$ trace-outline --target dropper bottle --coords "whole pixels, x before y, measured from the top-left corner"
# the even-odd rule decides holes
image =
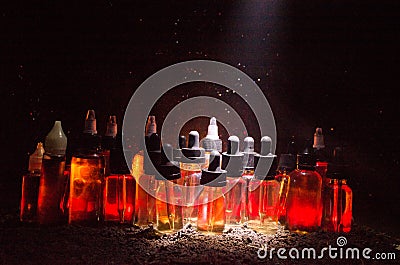
[[[276,223],[277,219],[275,215],[279,195],[280,183],[275,179],[276,171],[276,155],[272,154],[272,139],[268,136],[261,137],[261,146],[260,153],[255,155],[255,163],[256,167],[253,179],[250,180],[249,187],[249,215],[248,226],[258,231],[262,231],[268,233],[274,233],[277,229],[277,225]]]
[[[222,141],[219,137],[218,133],[218,129],[217,122],[215,117],[211,117],[210,119],[210,123],[209,123],[207,135],[200,141],[200,145],[205,151],[205,161],[204,168],[208,167],[209,160],[210,158],[210,154],[213,150],[217,150],[218,152],[222,152]]]
[[[35,151],[35,152],[30,155],[29,160],[29,164],[28,173],[23,176],[22,183],[22,194],[20,208],[20,220],[23,222],[35,222],[37,218],[38,200],[38,196],[40,181],[41,168],[42,164],[42,160],[44,152],[43,143],[39,142]]]
[[[145,137],[145,146],[148,154],[144,156],[143,169],[144,169],[143,173],[136,181],[135,213],[135,225],[141,226],[145,226],[156,223],[156,203],[155,196],[156,188],[155,183],[156,167],[160,164],[161,154],[160,146],[161,142],[160,138],[156,131],[155,116],[149,116],[147,126],[147,134]]]
[[[204,188],[199,198],[199,205],[197,223],[197,230],[212,234],[224,232],[226,215],[224,189],[226,185],[226,171],[220,169],[221,156],[218,151],[215,150],[211,152],[208,169],[203,169],[200,184],[204,186]]]
[[[205,152],[203,148],[199,147],[199,133],[196,131],[192,131],[189,133],[188,144],[188,148],[182,148],[182,157],[180,161],[181,176],[183,184],[183,194],[184,216],[184,224],[189,223],[194,226],[197,224],[197,214],[198,208],[196,203],[201,191],[200,180],[202,172],[202,168],[205,162]]]
[[[105,167],[105,160],[101,150],[101,138],[97,135],[95,114],[94,110],[89,110],[85,120],[85,128],[81,136],[82,141],[79,147],[73,153],[71,161],[70,186],[69,207],[69,224],[96,225],[103,217],[103,205],[102,201]]]
[[[243,153],[239,152],[240,141],[238,137],[233,135],[228,138],[227,152],[222,153],[222,169],[227,170],[227,181],[225,198],[226,204],[226,226],[229,227],[237,226],[241,225],[241,215],[242,192],[243,186],[246,182],[241,178],[243,171],[242,163],[243,161]]]
[[[316,231],[320,228],[322,215],[322,198],[321,194],[322,186],[322,178],[315,170],[315,156],[309,141],[307,141],[304,151],[297,155],[297,168],[289,174],[290,182],[287,199],[286,210],[286,225],[289,230],[296,232],[304,233],[305,232]]]
[[[65,222],[65,217],[60,206],[61,205],[65,189],[65,183],[66,183],[64,174],[66,159],[67,138],[62,130],[61,121],[56,121],[52,129],[45,138],[45,152],[43,156],[38,199],[38,220],[40,224],[59,224]]]
[[[242,188],[242,192],[241,215],[241,223],[246,224],[251,219],[250,215],[251,211],[249,208],[250,207],[249,202],[249,186],[250,180],[254,178],[254,158],[256,154],[254,150],[254,139],[251,137],[247,137],[244,139],[243,160],[243,173],[241,178],[243,183]],[[258,212],[253,212],[255,218],[258,216]]]
[[[289,188],[290,184],[290,179],[289,175],[296,167],[296,155],[295,142],[293,136],[288,145],[287,152],[280,155],[279,157],[277,171],[277,175],[275,176],[276,180],[280,182],[280,186],[278,204],[276,208],[276,215],[280,224],[283,225],[285,224],[286,214],[286,202]]]
[[[110,168],[111,174],[106,176],[105,181],[103,198],[104,210],[104,220],[107,221],[132,224],[135,204],[135,181],[126,163],[124,151],[122,145],[122,135],[118,134],[115,144],[110,151]]]
[[[321,176],[323,180],[323,185],[327,184],[326,178],[326,174],[328,165],[328,159],[325,150],[324,136],[322,132],[322,128],[316,128],[314,135],[313,148],[315,153],[316,159],[316,164],[315,169]]]
[[[102,149],[102,153],[105,159],[105,176],[111,175],[110,174],[110,150],[114,148],[116,144],[116,138],[118,131],[116,116],[111,115],[108,119],[107,124],[106,131],[103,137],[102,138],[102,143],[101,145]]]
[[[162,150],[161,163],[157,169],[158,171],[155,177],[156,187],[156,210],[157,222],[156,229],[163,234],[170,233],[183,228],[183,213],[181,193],[181,188],[177,181],[180,179],[180,170],[179,165],[176,161],[171,161],[173,153],[173,149],[171,145],[167,144],[164,144]]]

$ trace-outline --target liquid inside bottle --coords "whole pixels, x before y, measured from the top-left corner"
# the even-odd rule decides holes
[[[39,189],[40,181],[40,172],[33,172],[23,176],[22,185],[22,193],[20,211],[20,220],[24,222],[35,222],[37,218],[38,200]]]
[[[189,223],[195,226],[197,223],[198,209],[197,202],[201,192],[202,188],[200,185],[200,180],[202,173],[201,169],[203,165],[199,164],[180,163],[181,175],[182,180],[183,184],[182,192],[183,200],[183,207],[184,225]]]
[[[241,225],[241,218],[242,196],[242,192],[245,184],[244,180],[240,177],[227,177],[227,183],[226,190],[229,191],[225,193],[226,211],[226,223],[227,227],[232,226],[237,226]]]
[[[225,226],[225,199],[221,188],[215,187],[209,187],[205,186],[203,191],[199,198],[198,218],[197,223],[197,230],[212,233],[223,233]]]

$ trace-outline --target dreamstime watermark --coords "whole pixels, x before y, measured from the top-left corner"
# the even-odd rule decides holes
[[[347,239],[343,236],[339,236],[336,241],[336,246],[330,245],[319,250],[311,247],[299,249],[300,248],[268,248],[266,245],[258,249],[257,254],[259,259],[273,259],[275,255],[279,259],[321,259],[325,258],[332,259],[357,259],[390,260],[396,260],[396,255],[394,252],[390,253],[376,252],[375,254],[371,248],[364,248],[362,249],[354,247],[345,247],[347,244]]]
[[[194,60],[175,64],[160,70],[144,81],[136,90],[130,100],[125,113],[122,130],[122,142],[125,151],[130,151],[132,147],[145,146],[144,131],[146,122],[151,110],[157,101],[167,92],[175,87],[185,83],[196,82],[207,82],[217,84],[229,89],[239,96],[249,106],[256,118],[261,136],[269,136],[272,140],[272,151],[275,152],[276,142],[276,131],[275,120],[269,104],[263,92],[253,79],[237,68],[221,62],[206,60]],[[247,117],[241,117],[234,107],[224,102],[222,98],[203,96],[189,98],[175,106],[166,116],[162,126],[161,137],[162,142],[177,146],[180,131],[187,122],[198,117],[215,117],[225,128],[229,135],[235,135],[239,137],[247,136],[247,130],[244,121]],[[126,162],[131,170],[132,160],[131,153],[125,152]],[[146,148],[144,149],[145,160],[150,161]],[[152,172],[158,172],[154,165],[150,165]],[[149,187],[141,186],[150,193]]]

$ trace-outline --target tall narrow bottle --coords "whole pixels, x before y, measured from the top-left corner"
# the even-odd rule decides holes
[[[97,135],[95,114],[94,110],[89,110],[86,117],[85,124],[85,130],[81,137],[82,141],[79,148],[75,150],[71,160],[70,185],[69,208],[69,224],[95,225],[102,220],[103,215],[102,194],[105,170],[105,162],[101,147],[101,138]]]
[[[326,154],[325,149],[324,137],[322,132],[322,128],[316,128],[315,134],[314,135],[314,139],[313,146],[316,158],[316,162],[315,171],[317,171],[321,176],[323,180],[323,185],[327,184],[327,181],[325,180],[326,176],[327,169],[328,163],[328,159]]]
[[[251,214],[249,215],[248,226],[258,231],[261,231],[269,233],[274,233],[277,229],[277,223],[276,208],[278,203],[280,184],[275,178],[276,172],[276,155],[272,154],[272,139],[265,135],[261,140],[261,148],[260,153],[255,155],[255,163],[256,167],[253,179],[250,180],[249,187],[249,209],[253,209],[258,207],[258,211],[259,215]]]
[[[321,224],[322,210],[322,200],[321,196],[322,182],[322,178],[315,170],[315,157],[311,148],[308,146],[302,153],[297,155],[297,169],[289,174],[290,180],[290,184],[287,198],[286,213],[286,225],[289,230],[299,232],[307,232],[319,230]]]
[[[322,227],[324,231],[335,232],[343,232],[347,233],[350,232],[352,223],[352,200],[353,196],[351,188],[347,185],[348,175],[348,167],[344,162],[342,158],[342,149],[338,147],[334,149],[334,154],[333,161],[328,164],[327,177],[328,183],[324,190],[324,201],[323,214]]]
[[[200,185],[200,180],[202,172],[202,168],[205,162],[205,152],[203,148],[199,147],[199,133],[196,131],[191,131],[189,134],[188,144],[188,148],[182,148],[182,157],[180,161],[181,176],[183,184],[183,194],[184,216],[184,224],[190,223],[190,224],[195,226],[197,223],[197,213],[198,209],[197,205],[197,201],[202,189]]]
[[[116,138],[118,131],[116,116],[109,116],[107,123],[106,131],[104,135],[104,137],[102,137],[102,143],[101,145],[102,149],[102,153],[104,157],[105,161],[105,176],[109,176],[111,172],[110,171],[110,153],[111,149],[113,149],[116,144]]]
[[[293,137],[289,143],[287,150],[287,153],[281,154],[279,158],[278,166],[277,170],[277,174],[275,177],[280,183],[280,188],[279,193],[278,204],[276,210],[276,214],[278,221],[281,225],[285,225],[286,213],[286,202],[289,188],[290,184],[290,179],[289,175],[296,167],[296,158],[295,143]]]
[[[199,198],[199,203],[197,223],[197,230],[208,233],[223,233],[225,226],[226,214],[225,203],[225,199],[223,191],[226,184],[226,171],[220,169],[221,159],[221,154],[215,150],[211,152],[209,166],[207,170],[203,168],[200,184],[205,186]]]
[[[60,121],[56,121],[54,126],[45,139],[45,152],[43,156],[38,199],[38,220],[40,224],[60,224],[66,221],[60,206],[61,204],[65,189],[64,185],[65,181],[64,173],[66,157],[67,139],[62,129]]]
[[[250,182],[254,177],[254,158],[256,153],[254,151],[254,139],[251,137],[246,137],[244,140],[244,148],[243,153],[244,155],[243,166],[242,183],[243,181],[242,190],[241,216],[241,223],[246,224],[252,218],[257,218],[259,214],[258,209],[258,205],[249,203],[257,198],[253,199],[249,197],[253,194],[249,194],[249,186]]]
[[[242,163],[243,161],[243,154],[239,150],[240,141],[238,137],[233,135],[228,138],[228,142],[227,151],[222,154],[222,169],[227,170],[227,180],[225,197],[226,207],[226,227],[238,226],[241,225],[241,215],[242,193],[243,186],[246,182],[241,178],[243,171]]]
[[[122,146],[122,138],[120,133],[114,146],[110,151],[110,168],[111,174],[105,178],[104,192],[103,196],[104,212],[104,220],[109,221],[123,223],[133,223],[135,201],[135,180],[131,174],[125,159],[125,153]]]
[[[135,212],[135,225],[141,226],[145,226],[156,223],[156,206],[155,193],[156,189],[155,182],[156,167],[160,162],[161,153],[160,146],[160,138],[156,131],[156,121],[154,116],[149,116],[147,126],[146,125],[147,134],[145,137],[145,143],[147,152],[147,156],[143,153],[144,157],[143,162],[143,173],[136,180]]]
[[[162,233],[171,233],[183,228],[183,219],[182,196],[182,189],[178,182],[180,178],[180,172],[179,163],[172,161],[173,151],[172,145],[164,144],[162,150],[161,163],[158,167],[158,172],[155,177],[156,185],[156,210],[157,222],[156,229]]]
[[[200,144],[201,147],[204,148],[205,152],[205,162],[203,166],[205,168],[207,168],[209,163],[210,155],[213,150],[217,150],[218,152],[222,152],[222,141],[219,137],[218,133],[218,129],[217,122],[215,117],[210,118],[210,121],[207,134],[205,138],[201,139]]]
[[[30,155],[29,160],[29,164],[28,173],[23,176],[22,183],[22,192],[20,208],[20,220],[23,222],[37,222],[38,197],[41,171],[42,161],[43,156],[44,152],[43,143],[39,142],[35,151],[35,152]]]

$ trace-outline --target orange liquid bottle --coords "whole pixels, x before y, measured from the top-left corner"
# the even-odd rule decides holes
[[[322,212],[322,199],[321,195],[322,183],[322,178],[315,170],[315,156],[314,156],[311,148],[307,148],[303,153],[297,155],[297,169],[289,174],[290,180],[290,184],[288,192],[286,210],[286,225],[289,230],[297,232],[307,232],[319,230],[321,224]]]
[[[65,189],[65,177],[64,173],[66,160],[66,156],[65,156],[67,144],[67,139],[62,129],[60,121],[56,121],[53,128],[46,137],[45,144],[46,151],[43,156],[38,199],[38,220],[40,224],[60,224],[66,222],[63,212],[61,207]]]
[[[226,208],[226,227],[238,226],[241,225],[241,212],[242,196],[242,192],[244,181],[241,177],[243,172],[242,164],[243,158],[243,154],[239,150],[239,144],[240,142],[238,136],[230,136],[228,139],[228,145],[227,152],[222,153],[222,169],[227,170],[227,180],[225,196]]]
[[[256,154],[254,151],[254,139],[251,137],[247,137],[244,139],[243,162],[243,171],[241,179],[242,184],[241,189],[241,223],[246,225],[248,221],[259,217],[258,207],[258,203],[254,203],[258,198],[257,194],[255,198],[249,198],[255,195],[255,193],[250,193],[249,190],[250,181],[254,178],[254,158]]]
[[[213,234],[222,233],[225,228],[226,215],[225,202],[225,197],[223,193],[223,190],[226,185],[226,171],[220,169],[221,157],[218,151],[215,150],[210,153],[210,162],[207,170],[203,169],[200,184],[204,186],[204,188],[200,195],[198,202],[199,204],[198,210],[197,227],[198,231],[201,231],[205,233]]]

